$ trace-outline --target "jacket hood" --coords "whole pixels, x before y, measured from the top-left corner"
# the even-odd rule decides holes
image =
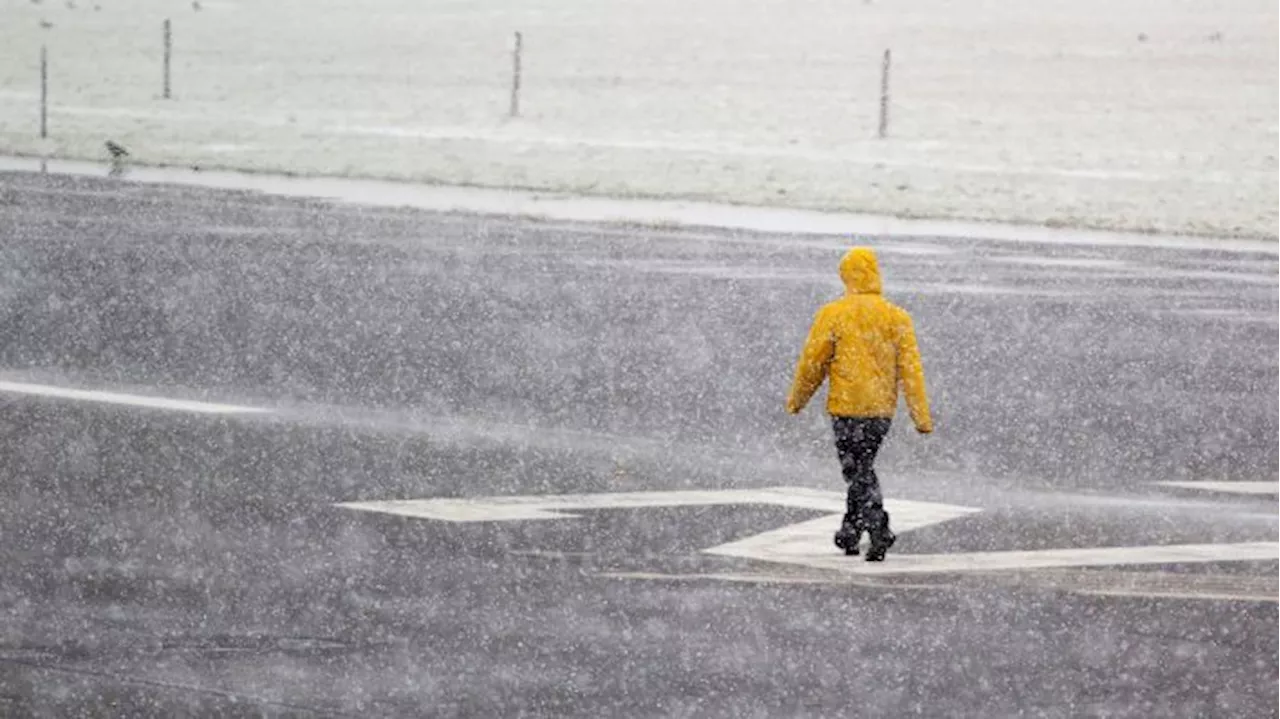
[[[845,285],[848,294],[881,294],[882,284],[875,253],[872,249],[865,247],[856,247],[849,250],[844,256],[839,265],[839,274]]]

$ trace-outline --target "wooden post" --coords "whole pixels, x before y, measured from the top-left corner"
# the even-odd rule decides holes
[[[890,51],[886,50],[884,53],[884,63],[881,67],[881,125],[879,125],[879,136],[882,139],[888,137],[888,72],[892,59]]]
[[[48,71],[47,48],[42,45],[40,55],[40,82],[41,86],[40,103],[40,137],[45,140],[48,136],[47,117],[48,83]]]
[[[513,78],[510,105],[510,116],[514,118],[519,115],[519,95],[521,86],[522,64],[521,66],[522,43],[522,33],[516,32],[514,37],[513,64]]]
[[[171,22],[168,18],[163,21],[163,99],[171,99],[171,63],[172,47]]]

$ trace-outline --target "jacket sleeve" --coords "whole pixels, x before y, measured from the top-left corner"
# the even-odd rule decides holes
[[[898,336],[897,359],[897,370],[912,420],[917,430],[923,433],[931,432],[933,427],[930,413],[922,362],[911,318],[903,311]]]
[[[799,359],[791,389],[786,400],[786,408],[789,413],[796,414],[802,410],[825,379],[834,354],[835,342],[829,313],[824,309],[817,313]]]

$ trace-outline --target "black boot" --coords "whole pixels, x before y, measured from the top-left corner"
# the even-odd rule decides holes
[[[860,524],[846,520],[842,524],[840,528],[836,533],[834,537],[835,546],[843,550],[846,556],[856,556],[860,553],[859,546],[863,530]]]
[[[888,550],[896,542],[896,535],[889,529],[889,516],[888,512],[883,512],[883,521],[874,530],[869,531],[870,541],[870,546],[867,553],[866,561],[873,562],[883,561]]]

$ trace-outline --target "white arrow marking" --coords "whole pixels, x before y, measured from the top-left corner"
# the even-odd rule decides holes
[[[261,408],[195,401],[136,395],[94,390],[82,390],[18,382],[0,381],[0,392],[113,404],[128,405],[149,408],[219,414],[250,413],[265,413],[269,411]]]
[[[571,511],[598,509],[761,504],[826,512],[825,516],[801,522],[707,549],[706,553],[862,575],[1017,570],[1069,567],[1235,561],[1264,561],[1280,559],[1280,544],[1269,542],[1007,551],[917,555],[892,553],[885,563],[870,563],[842,556],[830,541],[844,511],[845,494],[795,487],[739,490],[673,491],[352,502],[338,504],[346,508],[452,522],[474,522],[559,519],[573,518]],[[892,514],[894,530],[901,533],[940,523],[980,511],[974,508],[936,503],[888,499],[884,506]]]
[[[811,527],[810,536],[781,538],[772,535],[803,527],[794,526],[704,550],[712,554],[804,566],[849,574],[868,575],[917,573],[943,573],[1041,569],[1047,568],[1240,561],[1264,561],[1280,559],[1280,544],[1269,542],[1140,546],[1136,547],[1079,548],[1026,551],[1007,551],[917,555],[892,553],[883,564],[853,561],[826,549],[830,542],[830,527],[824,527],[818,537],[819,527]]]
[[[1163,481],[1155,483],[1159,485],[1179,488],[1239,494],[1260,495],[1273,495],[1280,494],[1280,483],[1272,481]]]
[[[760,504],[826,512],[829,516],[811,521],[827,527],[827,542],[834,530],[831,526],[833,518],[837,525],[844,511],[845,494],[798,487],[776,487],[763,489],[666,491],[559,495],[353,502],[338,504],[347,508],[453,522],[472,522],[560,519],[577,516],[566,512],[574,510]],[[902,500],[885,500],[886,508],[892,513],[895,530],[905,531],[959,517],[981,510],[959,506]]]

